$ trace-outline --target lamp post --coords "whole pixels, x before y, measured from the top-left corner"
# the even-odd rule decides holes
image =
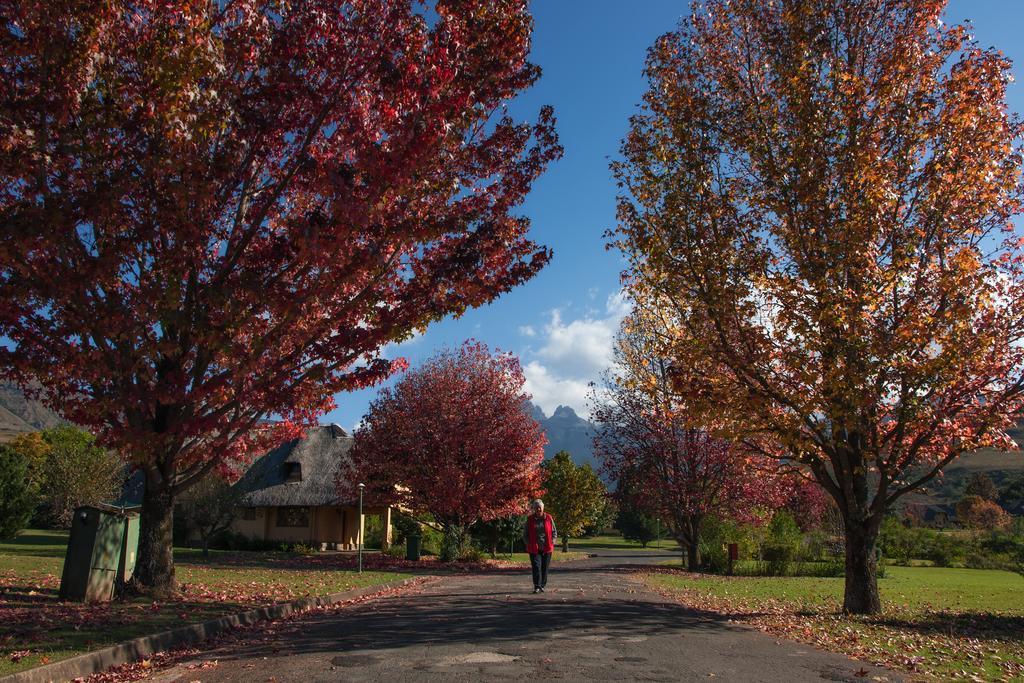
[[[358,541],[358,573],[362,574],[362,562],[363,540],[363,528],[364,524],[363,515],[363,493],[365,486],[362,482],[358,484],[359,494],[359,518]]]

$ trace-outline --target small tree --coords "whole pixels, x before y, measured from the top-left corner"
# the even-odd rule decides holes
[[[37,492],[29,476],[29,464],[23,455],[7,444],[0,445],[0,538],[11,538],[27,525],[33,513],[37,497]]]
[[[42,439],[48,447],[46,454],[40,489],[44,516],[50,524],[64,528],[70,526],[75,508],[83,505],[107,502],[117,497],[125,480],[125,465],[118,455],[96,444],[95,436],[74,426],[60,426],[41,432]]]
[[[556,453],[553,458],[544,462],[541,466],[544,472],[544,498],[546,509],[553,517],[557,526],[563,552],[567,552],[570,538],[581,536],[588,525],[596,521],[608,492],[604,484],[588,464],[576,465],[568,452],[563,450]]]
[[[657,540],[661,529],[658,520],[631,506],[625,505],[620,507],[615,527],[621,532],[624,539],[641,543],[642,547],[646,548],[651,541]]]
[[[188,537],[194,534],[198,536],[202,545],[203,556],[208,558],[210,541],[218,535],[227,531],[236,516],[241,493],[227,481],[217,474],[211,474],[190,488],[180,499],[180,505],[177,517]]]
[[[492,558],[496,557],[500,549],[509,546],[509,552],[513,552],[513,545],[516,540],[522,537],[526,517],[522,515],[512,515],[485,521],[479,521],[471,527],[471,533],[483,547],[487,549]]]
[[[598,429],[594,441],[595,452],[602,461],[604,470],[620,484],[615,494],[622,503],[663,521],[686,555],[689,571],[697,571],[700,565],[700,538],[703,521],[709,515],[752,518],[757,507],[779,503],[781,490],[777,476],[767,470],[768,460],[739,444],[722,439],[690,424],[687,416],[689,396],[672,382],[671,364],[665,360],[661,340],[666,336],[654,311],[636,309],[624,321],[615,348],[616,370],[607,374],[604,388],[593,390],[593,419]]]
[[[963,526],[967,528],[981,530],[1000,530],[1008,528],[1011,522],[1011,518],[1000,506],[993,502],[976,495],[968,495],[956,504],[957,517]]]
[[[520,512],[540,489],[540,464],[543,460],[544,432],[526,409],[529,396],[522,391],[525,381],[518,360],[509,354],[491,354],[485,344],[467,342],[458,350],[444,350],[403,376],[394,387],[381,390],[356,433],[352,454],[353,473],[338,477],[344,495],[352,496],[351,482],[365,481],[369,500],[398,505],[415,513],[429,513],[443,531],[442,559],[449,562],[458,556],[470,525]]]
[[[998,500],[1000,493],[994,482],[988,474],[983,472],[975,472],[969,479],[964,492],[964,496],[977,496],[987,501],[994,502]]]
[[[8,444],[10,448],[19,453],[26,462],[28,467],[28,476],[38,491],[45,487],[45,479],[48,459],[52,448],[41,432],[27,432],[17,436]]]
[[[584,529],[583,536],[586,537],[596,536],[605,530],[610,529],[615,525],[619,513],[617,503],[612,495],[606,495],[602,500],[599,509],[592,522]]]

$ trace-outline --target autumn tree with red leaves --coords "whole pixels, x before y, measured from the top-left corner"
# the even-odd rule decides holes
[[[709,515],[752,521],[759,509],[780,505],[785,490],[779,476],[767,466],[771,464],[762,456],[692,425],[687,418],[687,396],[673,385],[670,364],[660,355],[658,345],[663,335],[655,315],[636,309],[623,323],[615,348],[615,368],[608,373],[604,385],[592,393],[593,410],[591,419],[596,425],[595,452],[607,474],[617,482],[616,497],[625,506],[661,520],[686,553],[689,571],[698,571],[701,562],[699,550],[702,524]]]
[[[383,388],[356,431],[352,455],[353,470],[338,481],[344,493],[350,495],[352,482],[364,481],[370,500],[402,507],[419,514],[429,514],[445,533],[442,559],[449,561],[456,558],[471,524],[520,513],[541,489],[541,465],[546,437],[527,409],[528,396],[524,391],[525,379],[515,356],[491,353],[485,344],[468,342],[458,349],[441,351],[418,368],[405,374],[393,388]]]
[[[285,3],[263,0],[74,0],[57,4],[0,0],[0,175],[0,331],[12,344],[0,348],[0,361],[24,385],[38,380],[45,401],[73,422],[87,426],[146,473],[137,581],[154,590],[172,589],[171,518],[175,497],[214,468],[261,453],[332,407],[334,394],[379,382],[402,365],[379,357],[380,349],[445,316],[485,303],[536,274],[551,254],[527,238],[528,220],[513,213],[545,166],[560,154],[549,108],[530,126],[503,115],[505,103],[537,80],[540,71],[527,61],[533,22],[524,2],[505,0],[307,0]],[[271,416],[281,421],[276,427],[260,427]]]
[[[942,24],[945,0],[827,0],[823,2],[736,0],[706,0],[673,32],[661,37],[651,49],[645,67],[650,86],[614,169],[622,188],[616,242],[630,260],[629,275],[635,298],[670,306],[677,324],[670,356],[679,384],[693,389],[689,416],[774,457],[807,467],[840,508],[846,536],[844,611],[851,613],[879,612],[875,549],[880,525],[894,501],[932,480],[953,458],[982,447],[1014,448],[1005,431],[1022,408],[1024,297],[1020,244],[1011,218],[1021,210],[1021,124],[1005,105],[1011,63],[998,51],[979,48],[965,26]]]

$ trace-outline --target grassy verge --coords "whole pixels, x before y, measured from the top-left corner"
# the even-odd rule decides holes
[[[285,553],[239,553],[213,552],[208,559],[196,551],[175,550],[180,598],[161,602],[137,599],[103,604],[64,603],[57,598],[67,536],[56,532],[28,531],[9,543],[0,543],[0,623],[5,624],[0,634],[0,676],[86,652],[129,639],[259,606],[386,583],[412,576],[385,568],[379,555],[366,557],[369,570],[359,574],[354,571],[354,558],[344,555],[302,556]]]
[[[576,561],[589,558],[589,554],[585,552],[573,551],[566,552],[556,549],[552,556],[552,562],[556,563]],[[519,563],[529,563],[529,554],[523,553],[503,554],[499,553],[495,559],[500,562]]]
[[[772,632],[928,678],[948,680],[1022,680],[1024,670],[1024,578],[1011,572],[923,567],[887,567],[885,578],[879,581],[884,613],[874,617],[845,617],[840,614],[843,578],[779,577],[727,577],[691,574],[669,570],[645,574],[644,580],[653,587],[696,608],[727,614],[732,618]]]
[[[678,545],[673,541],[668,539],[652,542],[645,548],[638,542],[626,540],[621,535],[603,535],[586,538],[570,539],[570,549],[580,551],[607,549],[620,550],[673,551],[678,551]]]

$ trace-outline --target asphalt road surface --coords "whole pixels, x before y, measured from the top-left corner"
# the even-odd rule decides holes
[[[418,681],[582,680],[705,681],[834,681],[901,680],[897,674],[793,642],[783,640],[674,603],[636,583],[622,565],[663,561],[669,556],[649,552],[608,550],[589,560],[553,565],[546,593],[533,595],[529,570],[442,578],[413,592],[320,613],[283,624],[271,638],[254,637],[204,652],[202,657],[159,674],[158,682],[371,681],[410,683]],[[200,669],[197,664],[214,659],[218,665]]]

